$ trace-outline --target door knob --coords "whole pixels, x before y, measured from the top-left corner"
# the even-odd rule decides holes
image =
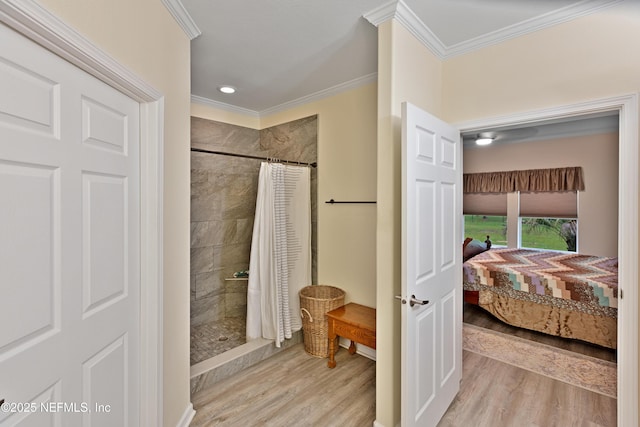
[[[427,300],[422,300],[416,299],[415,295],[412,295],[409,303],[411,307],[412,307],[417,304],[418,305],[425,305],[429,304],[429,301]]]

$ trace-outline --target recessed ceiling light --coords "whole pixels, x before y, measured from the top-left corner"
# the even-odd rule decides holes
[[[233,94],[236,90],[234,87],[230,86],[221,86],[218,88],[220,92],[227,94]]]

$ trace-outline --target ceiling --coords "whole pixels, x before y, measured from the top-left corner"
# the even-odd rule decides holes
[[[193,26],[191,55],[192,67],[192,95],[195,102],[209,103],[219,108],[258,116],[281,110],[366,83],[375,81],[377,76],[377,29],[375,25],[391,16],[412,20],[417,26],[420,39],[439,57],[444,59],[568,20],[597,10],[622,0],[405,0],[401,1],[377,0],[174,0],[182,5]],[[223,85],[233,86],[238,90],[232,95],[220,93],[218,88]]]
[[[552,139],[576,137],[595,134],[619,132],[619,115],[617,111],[609,111],[596,113],[550,120],[539,122],[494,128],[487,128],[480,131],[462,133],[464,149],[484,148],[475,144],[475,140],[482,134],[493,139],[491,146],[505,144],[543,141]]]

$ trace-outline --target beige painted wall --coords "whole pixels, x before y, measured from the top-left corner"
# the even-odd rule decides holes
[[[585,254],[615,257],[617,253],[618,187],[618,133],[611,133],[533,142],[473,148],[464,150],[464,172],[469,173],[576,166],[582,166],[586,190],[579,193],[579,252]]]
[[[398,425],[400,417],[400,305],[394,297],[401,292],[401,204],[401,160],[401,103],[407,101],[437,116],[441,114],[442,96],[442,63],[397,21],[391,20],[383,23],[378,27],[378,162],[377,177],[378,183],[377,264],[377,332],[376,395],[376,422],[385,426]]]
[[[230,114],[224,111],[201,104],[192,104],[192,114],[197,117],[226,122],[242,126],[262,129],[317,114],[318,124],[318,283],[340,287],[346,292],[346,302],[355,302],[372,307],[376,305],[375,243],[376,227],[376,205],[362,204],[329,205],[324,202],[328,200],[376,200],[376,116],[377,100],[376,83],[371,83],[343,93],[264,117],[256,118]]]
[[[629,43],[640,38],[640,2],[625,2],[625,4],[605,9],[600,13],[586,16],[465,55],[446,60],[444,64],[444,119],[453,123],[482,118],[522,112],[637,92],[640,87],[640,56],[629,51]]]
[[[164,426],[175,426],[190,405],[189,384],[189,265],[190,141],[190,43],[187,37],[160,1],[156,0],[67,0],[63,2],[55,0],[40,0],[41,4],[126,67],[165,95],[164,155],[164,267],[163,272],[164,284],[163,331],[164,349],[163,354]]]

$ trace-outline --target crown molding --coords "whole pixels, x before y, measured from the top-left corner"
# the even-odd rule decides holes
[[[514,38],[594,13],[621,2],[625,0],[585,0],[536,17],[447,47],[417,16],[402,0],[392,0],[362,16],[376,27],[390,19],[396,19],[425,46],[441,60],[461,55],[493,45],[501,43]]]
[[[0,21],[6,24],[83,70],[136,100],[144,102],[152,102],[162,98],[163,94],[96,46],[82,35],[35,1],[31,0],[1,0],[0,5]]]
[[[398,1],[397,0],[393,0],[389,2],[384,4],[383,4],[369,12],[364,14],[363,17],[373,25],[377,27],[382,23],[396,16],[397,5]]]
[[[313,102],[348,91],[367,84],[372,83],[377,81],[377,72],[376,72],[345,82],[309,95],[281,104],[260,111],[258,115],[264,116],[287,110],[295,107]]]
[[[585,16],[622,2],[623,0],[584,0],[582,1],[550,12],[503,28],[447,47],[442,52],[442,59],[458,56],[509,40],[523,35],[531,33]]]
[[[444,59],[446,48],[442,42],[419,18],[402,0],[393,0],[363,15],[370,23],[377,27],[382,23],[391,19],[395,19],[401,23],[407,30],[440,59]]]
[[[396,19],[411,33],[440,59],[445,59],[447,49],[445,45],[402,0],[397,1],[397,8]]]
[[[191,94],[191,102],[194,103],[214,108],[232,113],[240,114],[246,116],[257,118],[259,118],[259,113],[256,111],[239,107],[229,104],[217,101],[207,98]]]
[[[191,95],[191,102],[211,107],[225,111],[239,114],[251,117],[259,118],[287,110],[302,105],[306,104],[344,92],[377,81],[377,73],[373,73],[329,88],[300,98],[259,111],[252,110],[220,102],[196,95]]]
[[[180,0],[162,0],[162,2],[173,17],[191,41],[197,37],[202,33]]]

